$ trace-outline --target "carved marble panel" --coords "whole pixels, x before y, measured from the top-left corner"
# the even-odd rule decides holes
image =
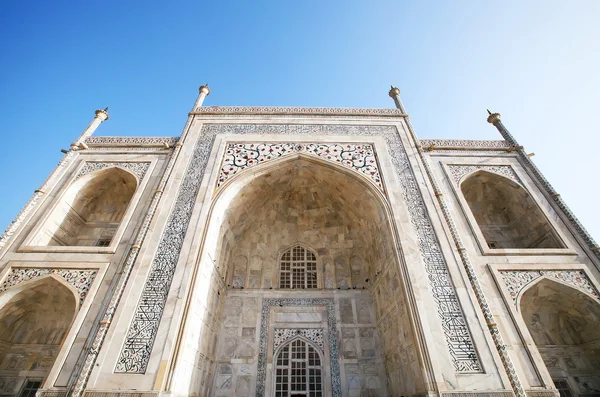
[[[0,293],[25,281],[36,279],[45,275],[54,274],[58,275],[70,284],[78,291],[80,304],[83,302],[92,284],[97,273],[97,270],[79,269],[42,268],[12,268],[0,286]]]
[[[499,174],[520,184],[522,183],[513,168],[509,165],[448,165],[449,173],[456,186],[464,176],[477,171],[482,170]]]
[[[84,165],[80,170],[75,179],[77,179],[89,173],[100,170],[113,167],[117,167],[122,168],[131,172],[138,177],[138,181],[142,180],[149,167],[151,163],[149,162],[103,162],[87,161]]]
[[[301,328],[285,329],[275,328],[274,331],[274,349],[276,349],[282,344],[288,340],[296,336],[302,336],[311,341],[324,353],[323,331],[322,329],[314,328]]]
[[[553,278],[562,282],[580,289],[590,294],[600,301],[600,294],[583,270],[501,270],[499,273],[516,307],[518,298],[522,291],[530,284],[541,277]]]

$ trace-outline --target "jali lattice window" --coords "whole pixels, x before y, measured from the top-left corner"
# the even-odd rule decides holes
[[[280,262],[280,288],[305,289],[317,288],[317,262],[315,254],[301,246],[296,246],[283,253]]]
[[[295,396],[318,397],[323,397],[322,368],[321,359],[316,349],[308,343],[301,339],[296,339],[282,347],[277,357],[276,362],[275,397],[291,397]]]

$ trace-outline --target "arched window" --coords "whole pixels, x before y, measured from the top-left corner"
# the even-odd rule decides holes
[[[296,339],[289,342],[281,348],[276,359],[275,397],[301,396],[314,397],[323,397],[322,364],[320,356],[316,349],[308,343],[301,339]]]
[[[308,289],[317,288],[317,262],[315,254],[301,246],[296,246],[284,252],[280,260],[280,288],[293,289]]]
[[[484,171],[479,171],[467,177],[461,185],[461,190],[482,233],[489,248],[496,249],[560,248],[564,248],[553,228],[528,192],[518,184],[506,178],[496,174]]]

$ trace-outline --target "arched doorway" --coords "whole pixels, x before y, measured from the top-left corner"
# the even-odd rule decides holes
[[[72,291],[61,282],[50,276],[27,284],[24,288],[15,294],[15,290],[8,290],[3,293],[13,295],[0,309],[0,377],[6,381],[3,387],[3,391],[15,395],[35,394],[35,390],[40,387],[50,371],[61,347],[63,341],[70,328],[77,309],[77,300]]]
[[[593,298],[582,292],[554,280],[543,278],[523,293],[520,302],[520,308],[524,320],[550,374],[559,390],[563,389],[561,393],[567,395],[569,391],[575,396],[596,395],[600,392],[600,303]]]
[[[425,389],[422,367],[418,354],[392,231],[382,193],[362,176],[348,169],[302,155],[298,155],[254,167],[228,180],[214,203],[202,258],[209,268],[213,263],[223,283],[223,292],[206,294],[207,306],[206,319],[219,318],[221,326],[215,331],[209,320],[205,321],[200,344],[207,348],[199,353],[215,362],[215,368],[196,373],[199,379],[214,373],[210,395],[255,395],[276,396],[277,360],[273,346],[273,331],[320,329],[325,340],[340,340],[328,349],[332,368],[323,368],[329,379],[323,379],[323,395],[409,395]],[[295,267],[298,282],[288,289],[286,273],[293,282]],[[214,290],[220,281],[212,279],[210,287],[202,287],[202,291]],[[342,386],[339,380],[340,369],[348,376]]]
[[[34,240],[32,245],[45,246],[96,246],[103,247],[109,245],[128,207],[137,187],[137,178],[129,172],[117,167],[112,167],[83,176],[68,189],[57,206],[48,218]]]
[[[495,173],[480,170],[467,177],[461,184],[461,190],[489,247],[494,249],[527,248],[565,248],[542,212],[528,192],[515,182]]]

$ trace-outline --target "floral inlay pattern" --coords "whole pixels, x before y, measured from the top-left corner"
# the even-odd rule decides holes
[[[97,274],[97,270],[79,269],[67,269],[45,268],[12,268],[0,286],[0,293],[23,282],[27,281],[51,274],[56,274],[64,279],[78,291],[80,306],[84,300]]]
[[[137,176],[139,181],[142,180],[150,165],[150,162],[86,162],[77,175],[75,179],[77,179],[87,174],[95,171],[113,167],[118,167],[122,168],[131,172]]]
[[[347,144],[337,143],[333,144],[307,143],[229,143],[226,147],[223,163],[217,183],[217,188],[223,185],[228,178],[252,166],[285,156],[294,153],[303,153],[311,155],[336,163],[343,165],[366,176],[382,191],[383,187],[373,145],[365,143],[355,144]]]
[[[499,271],[503,281],[506,286],[515,305],[519,296],[526,286],[541,277],[554,278],[565,283],[585,291],[600,301],[600,294],[583,270],[508,270],[506,271]]]
[[[276,328],[274,331],[274,349],[276,349],[282,344],[288,340],[296,336],[302,336],[311,341],[315,343],[318,348],[324,353],[323,330],[319,328],[291,329],[280,329]]]
[[[522,184],[522,183],[513,168],[509,165],[448,165],[448,169],[451,177],[457,186],[463,176],[464,176],[479,170],[482,170],[499,174],[516,182]]]

